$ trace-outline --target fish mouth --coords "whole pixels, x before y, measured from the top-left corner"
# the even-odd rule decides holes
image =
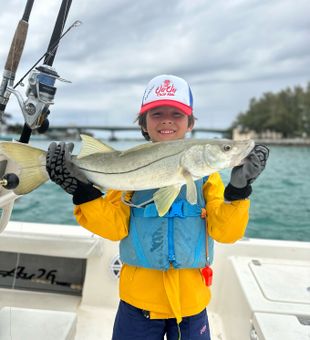
[[[255,145],[255,142],[252,140],[248,140],[250,141],[245,141],[245,144],[247,144],[247,147],[239,154],[237,158],[231,161],[230,167],[232,167],[242,165],[244,164],[246,158],[253,149]]]

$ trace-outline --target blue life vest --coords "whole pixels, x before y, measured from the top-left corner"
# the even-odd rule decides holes
[[[207,265],[211,264],[213,260],[213,248],[214,242],[212,238],[208,236],[208,255],[206,251],[206,219],[201,217],[202,207],[204,210],[206,205],[203,194],[202,188],[206,178],[195,181],[197,192],[197,204],[191,205],[186,199],[186,185],[183,186],[179,194],[166,215],[159,217],[154,203],[150,203],[143,208],[131,208],[129,231],[129,235],[120,242],[120,257],[122,262],[130,265],[147,268],[162,270],[167,270],[171,265],[175,268],[203,268]],[[133,204],[138,205],[152,198],[153,193],[157,190],[136,191],[131,198]]]

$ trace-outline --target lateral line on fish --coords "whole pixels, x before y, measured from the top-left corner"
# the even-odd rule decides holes
[[[124,174],[139,170],[147,167],[150,165],[163,160],[172,156],[175,156],[182,153],[185,150],[183,150],[174,154],[159,158],[154,161],[140,167],[135,168],[130,170],[119,172],[103,172],[95,170],[91,170],[80,166],[77,167],[81,170],[83,170],[89,172],[103,174],[113,175],[120,174]]]

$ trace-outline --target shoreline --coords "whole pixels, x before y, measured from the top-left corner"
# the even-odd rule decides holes
[[[310,138],[295,138],[279,139],[257,138],[252,138],[256,144],[264,144],[272,146],[305,146],[310,147]],[[141,137],[115,137],[113,138],[98,138],[107,141],[142,141],[146,141]],[[13,138],[18,140],[19,136],[14,134],[0,134],[0,141],[12,141]],[[55,140],[58,138],[48,138],[48,136],[34,135],[30,140]],[[70,138],[63,136],[62,140],[75,140],[77,138]],[[232,140],[241,140],[240,138]]]
[[[259,143],[268,145],[277,146],[310,146],[310,139],[291,139],[287,138],[289,139],[254,139],[255,141],[255,143],[259,144]]]

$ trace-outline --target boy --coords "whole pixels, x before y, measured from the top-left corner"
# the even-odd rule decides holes
[[[120,251],[123,264],[120,276],[120,300],[113,331],[113,340],[136,340],[141,339],[162,340],[166,334],[168,340],[181,339],[210,339],[210,334],[206,308],[210,300],[210,291],[202,275],[201,269],[212,262],[213,240],[229,243],[234,242],[243,236],[247,225],[250,201],[246,198],[251,194],[251,184],[264,169],[268,155],[268,149],[263,146],[256,146],[241,166],[233,168],[230,181],[225,190],[219,174],[215,173],[195,182],[198,194],[198,214],[189,213],[179,217],[176,207],[181,202],[186,211],[191,211],[191,205],[185,200],[184,187],[167,215],[160,217],[155,213],[150,216],[146,213],[152,203],[144,205],[155,190],[148,190],[125,194],[125,199],[122,199],[122,192],[110,189],[103,198],[101,192],[83,179],[77,168],[70,162],[72,147],[63,143],[52,143],[49,148],[47,159],[47,169],[51,179],[73,196],[74,212],[78,223],[92,232],[111,240],[120,240]],[[144,94],[138,120],[142,133],[146,139],[155,142],[182,139],[194,126],[192,90],[184,79],[170,75],[160,75],[149,82]],[[203,236],[203,246],[199,248],[192,233],[198,228]],[[180,244],[188,245],[180,250],[181,258],[174,257]],[[164,245],[170,242],[169,254],[163,251]],[[154,254],[150,261],[146,261],[143,254]],[[163,261],[168,261],[169,269],[164,268]],[[198,254],[204,261],[192,259]]]

